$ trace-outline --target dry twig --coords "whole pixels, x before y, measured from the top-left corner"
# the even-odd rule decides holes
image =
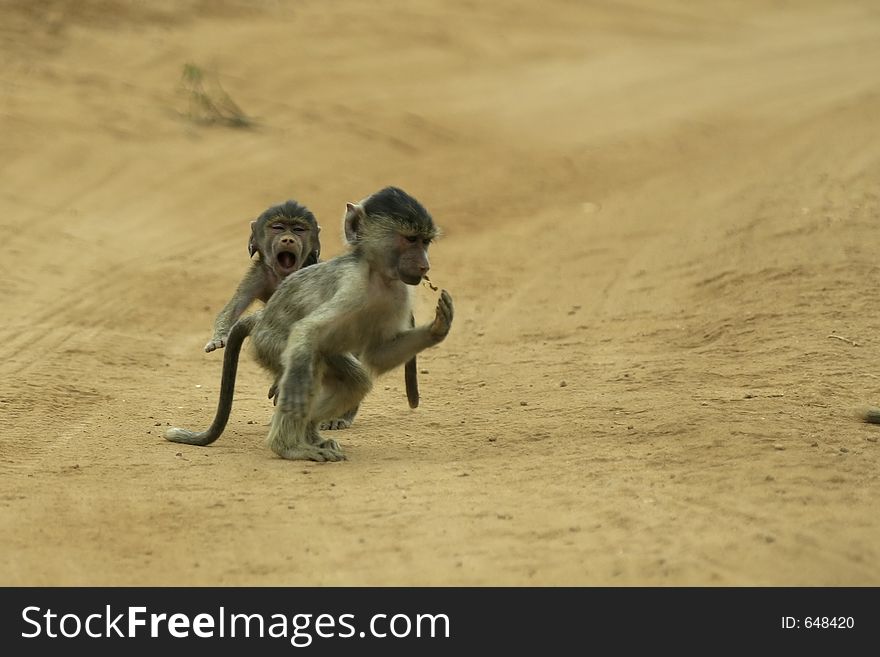
[[[826,336],[829,338],[836,339],[857,347],[861,345],[854,341],[844,337],[833,334]]]

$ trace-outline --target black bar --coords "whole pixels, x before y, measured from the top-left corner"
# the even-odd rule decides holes
[[[7,654],[23,654],[26,650],[84,649],[91,655],[119,655],[121,651],[162,651],[162,655],[193,654],[193,650],[223,648],[256,649],[259,654],[288,654],[301,648],[310,654],[338,654],[380,651],[384,654],[429,655],[491,647],[492,651],[552,654],[627,652],[666,648],[704,654],[740,649],[763,655],[770,650],[832,650],[837,654],[879,644],[880,588],[349,588],[0,588],[0,643]],[[175,619],[176,639],[166,621],[174,614],[183,614]],[[144,623],[129,628],[130,608],[136,608],[133,618]],[[90,638],[86,631],[111,637]],[[156,615],[154,639],[152,615]]]

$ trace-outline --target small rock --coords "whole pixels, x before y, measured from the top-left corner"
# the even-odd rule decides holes
[[[427,369],[422,369],[418,372],[420,372],[420,374],[429,374],[429,370]]]
[[[842,453],[848,453],[850,450],[846,447],[840,447],[839,450]]]
[[[786,449],[784,445],[777,443],[773,445],[773,448],[777,450],[782,451]]]
[[[520,401],[520,406],[527,406],[528,404],[528,402],[524,401]]]
[[[567,385],[566,381],[562,380],[564,381],[560,381],[559,386],[562,387],[566,387]]]

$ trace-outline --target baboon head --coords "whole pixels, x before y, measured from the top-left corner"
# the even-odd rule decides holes
[[[269,208],[251,223],[251,234],[248,247],[250,257],[259,252],[261,260],[275,272],[281,279],[303,267],[317,263],[321,250],[319,238],[320,228],[313,214],[305,207],[292,200]]]
[[[409,285],[418,285],[430,269],[427,249],[438,233],[431,216],[417,200],[399,188],[387,187],[357,203],[348,203],[344,220],[345,240],[381,269],[386,278],[400,280]]]

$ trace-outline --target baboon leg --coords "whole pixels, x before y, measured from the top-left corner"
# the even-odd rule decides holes
[[[270,448],[281,457],[290,460],[310,460],[318,462],[333,462],[345,460],[345,456],[338,448],[334,441],[322,441],[313,423],[307,421],[279,408],[274,413],[267,441]]]
[[[372,379],[358,359],[351,355],[343,353],[325,356],[320,389],[315,399],[311,413],[314,420],[326,422],[349,418],[353,419],[360,403],[372,388]]]
[[[372,388],[372,381],[369,374],[355,357],[349,354],[336,354],[325,358],[325,367],[321,395],[313,411],[313,417],[319,420],[321,430],[336,430],[350,427],[358,411],[360,402]]]
[[[293,336],[286,354],[287,367],[278,387],[279,403],[273,419],[268,441],[271,449],[284,458],[323,461],[336,461],[346,459],[336,440],[324,440],[317,430],[316,422],[322,419],[332,418],[353,405],[357,405],[370,389],[371,381],[368,373],[354,357],[347,354],[334,354],[325,358],[318,357],[316,363],[310,356],[310,350],[302,348],[302,343]]]

